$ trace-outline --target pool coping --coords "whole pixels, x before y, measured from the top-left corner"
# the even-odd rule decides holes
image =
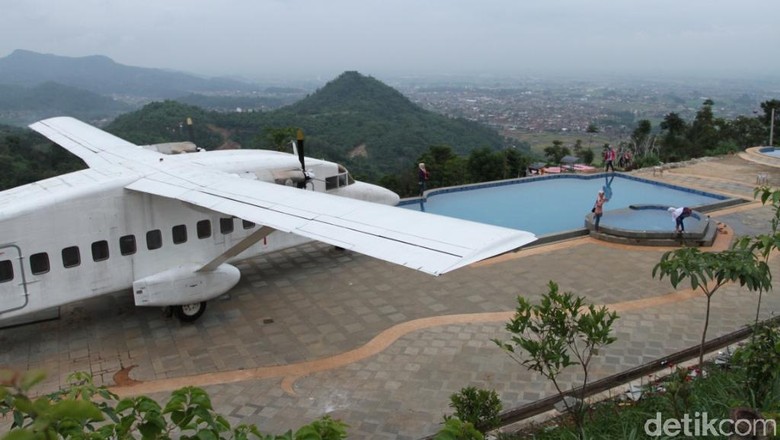
[[[460,185],[427,190],[420,196],[401,199],[397,206],[415,203],[435,195],[468,190],[501,186],[511,185],[543,180],[558,179],[574,179],[587,180],[600,179],[609,176],[618,176],[622,178],[668,187],[674,189],[701,195],[704,195],[724,200],[728,199],[728,196],[713,193],[664,182],[644,178],[625,173],[610,173],[606,172],[596,173],[578,173],[573,173],[549,174],[538,176],[532,176]]]
[[[717,229],[708,215],[699,210],[692,210],[691,216],[697,220],[693,225],[689,222],[688,227],[684,233],[678,233],[670,228],[666,230],[639,230],[627,229],[611,226],[607,223],[602,224],[596,232],[593,224],[593,214],[588,214],[585,219],[585,226],[589,233],[596,238],[606,241],[627,244],[650,246],[668,246],[683,243],[700,246],[711,246],[714,242]],[[669,207],[664,205],[652,204],[640,204],[618,209],[609,212],[618,214],[635,212],[649,209],[666,212]]]
[[[768,166],[777,168],[780,167],[780,158],[768,155],[763,153],[771,149],[776,151],[779,147],[769,146],[757,146],[745,149],[744,151],[739,153],[739,156],[746,160]]]

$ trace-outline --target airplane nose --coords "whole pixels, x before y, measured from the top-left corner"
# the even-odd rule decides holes
[[[376,203],[379,203],[394,206],[398,204],[400,200],[399,195],[392,191],[382,187],[375,185],[369,185],[373,188],[371,190]]]

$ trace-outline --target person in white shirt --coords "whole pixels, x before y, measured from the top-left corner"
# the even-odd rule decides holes
[[[675,232],[680,233],[684,232],[684,225],[683,220],[691,215],[692,211],[689,207],[678,207],[680,208],[669,207],[668,210],[672,216],[675,221]]]

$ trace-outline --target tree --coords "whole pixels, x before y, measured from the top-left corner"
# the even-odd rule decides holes
[[[766,101],[760,104],[761,108],[764,110],[764,114],[761,118],[766,128],[771,130],[773,115],[776,119],[780,114],[780,100],[772,99],[774,100]],[[773,143],[777,143],[775,141],[779,136],[775,136],[772,140]],[[774,124],[776,129],[777,124]]]
[[[586,129],[586,133],[590,134],[589,139],[589,148],[592,143],[594,135],[600,132],[598,126],[593,123],[590,123],[587,127]],[[585,162],[588,163],[590,162]]]
[[[770,256],[773,250],[780,250],[780,190],[773,190],[767,186],[756,188],[754,192],[754,198],[759,198],[764,206],[770,202],[774,210],[774,215],[770,223],[770,232],[766,234],[760,234],[756,236],[750,236],[742,237],[734,243],[734,248],[755,253],[761,257],[764,264],[768,265]],[[763,287],[758,289],[759,296],[756,310],[755,325],[758,325],[763,292]],[[771,289],[771,283],[768,288]]]
[[[633,132],[632,131],[631,139],[635,146],[637,151],[640,151],[641,147],[646,143],[650,135],[652,128],[651,120],[643,119],[638,121],[637,125]]]
[[[584,148],[581,139],[577,139],[573,147],[573,154],[578,158],[581,163],[589,164],[593,162],[594,156],[593,151],[589,148]]]
[[[727,122],[722,131],[722,137],[731,140],[743,150],[748,147],[761,145],[765,142],[767,130],[759,118],[750,118],[743,116],[739,116],[733,120]]]
[[[468,159],[468,170],[471,181],[477,182],[499,180],[503,178],[504,174],[504,158],[500,152],[495,152],[487,148],[479,148],[471,152]]]
[[[663,146],[662,155],[663,160],[670,161],[689,157],[689,143],[686,136],[688,129],[688,125],[677,113],[671,112],[665,116],[663,121],[660,124],[660,128],[666,131],[662,141]]]
[[[525,176],[525,172],[530,162],[529,158],[521,153],[515,148],[509,148],[503,151],[504,161],[504,172],[502,178],[505,179]]]
[[[690,157],[700,157],[707,151],[714,148],[718,143],[719,138],[715,120],[712,109],[714,104],[712,100],[706,99],[697,113],[695,118],[687,134],[688,139],[691,143],[691,150],[689,154]]]
[[[765,113],[759,117],[766,127],[769,128],[771,121],[772,108],[774,109],[775,117],[778,117],[780,114],[780,100],[772,99],[761,103],[760,106]]]
[[[267,127],[265,130],[265,138],[266,148],[272,149],[278,151],[291,152],[290,142],[296,138],[297,130],[295,127],[283,127],[279,128],[273,127]]]
[[[444,145],[434,145],[418,158],[417,163],[422,162],[426,164],[426,169],[431,173],[428,189],[439,187],[459,185],[469,183],[470,181],[467,170],[467,160],[455,154],[450,146]],[[415,183],[417,178],[417,169],[416,165],[410,169]]]
[[[658,276],[660,280],[668,276],[671,284],[675,288],[687,278],[690,282],[690,287],[694,290],[700,289],[706,298],[706,311],[699,352],[699,370],[703,364],[704,348],[709,321],[712,297],[720,288],[730,282],[738,282],[742,286],[746,286],[750,291],[765,290],[771,288],[771,275],[767,262],[759,261],[754,253],[749,250],[741,249],[731,249],[719,252],[703,252],[697,248],[687,247],[664,253],[660,261],[652,270],[652,277]]]
[[[562,158],[567,155],[571,154],[569,149],[563,146],[563,142],[559,140],[554,140],[552,146],[545,147],[543,151],[549,162],[556,164],[560,164]]]
[[[508,342],[493,339],[511,358],[528,369],[537,372],[552,382],[567,409],[571,412],[578,430],[580,440],[584,437],[585,405],[585,392],[589,377],[589,368],[591,360],[600,348],[613,343],[617,339],[611,335],[612,325],[619,318],[615,312],[610,312],[604,307],[597,308],[592,304],[585,305],[585,297],[576,297],[570,292],[560,293],[557,283],[549,281],[549,292],[543,295],[538,305],[532,305],[522,297],[518,296],[518,305],[514,316],[505,327],[512,335]],[[563,370],[572,365],[580,365],[583,372],[582,386],[576,396],[580,400],[573,404],[567,399],[567,393],[558,382],[558,376]]]

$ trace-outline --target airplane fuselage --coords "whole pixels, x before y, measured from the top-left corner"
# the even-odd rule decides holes
[[[168,270],[175,270],[166,276],[180,277],[175,268],[198,267],[229,251],[263,226],[171,199],[125,189],[138,177],[131,174],[118,175],[87,169],[0,192],[0,321],[99,295],[133,288],[136,305],[182,305],[209,299],[239,281],[232,275],[218,287],[209,287],[210,280],[182,278],[171,282],[202,283],[206,293],[191,299],[171,297],[165,304],[143,296],[138,282]],[[292,186],[301,181],[302,174],[296,157],[290,154],[257,150],[233,150],[165,156],[164,161],[190,161],[245,178]],[[304,189],[389,204],[397,202],[397,195],[379,187],[353,181],[339,164],[307,158],[307,170],[315,177],[306,180]],[[310,240],[295,234],[267,231],[236,255],[226,255],[224,264],[301,244]]]

